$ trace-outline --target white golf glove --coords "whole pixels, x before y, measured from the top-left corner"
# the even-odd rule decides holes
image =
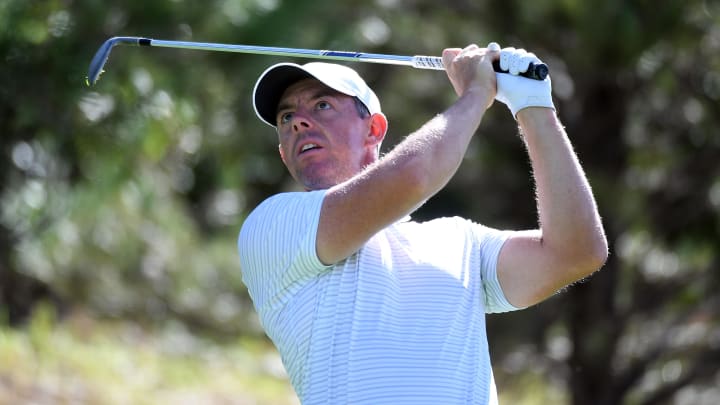
[[[521,109],[529,107],[545,107],[555,109],[552,99],[552,87],[549,74],[543,81],[526,78],[518,75],[527,71],[529,63],[543,63],[532,53],[527,52],[523,49],[517,49],[511,47],[500,50],[500,68],[509,73],[496,73],[497,89],[496,99],[508,106],[514,118]]]

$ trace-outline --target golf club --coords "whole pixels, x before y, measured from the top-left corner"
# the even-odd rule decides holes
[[[88,86],[93,85],[97,82],[112,49],[116,44],[202,50],[296,57],[346,61],[353,61],[410,66],[416,68],[425,69],[444,70],[441,57],[429,56],[407,56],[339,51],[273,47],[179,41],[150,39],[141,37],[114,37],[105,41],[95,54],[89,66],[88,76],[85,81]],[[547,65],[530,63],[526,72],[520,75],[537,80],[544,80],[548,73]],[[499,64],[495,63],[494,67],[496,71],[501,72]]]

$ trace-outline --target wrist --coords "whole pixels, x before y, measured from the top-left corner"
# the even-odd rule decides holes
[[[554,109],[549,107],[527,107],[517,111],[516,119],[521,126],[553,123],[557,121],[556,113]]]
[[[562,125],[554,110],[550,108],[540,107],[528,107],[519,111],[516,117],[519,128],[525,139],[534,138],[537,134],[544,133],[551,133],[558,129],[562,132]]]
[[[491,90],[481,86],[474,86],[467,89],[463,92],[462,98],[466,98],[471,100],[475,103],[477,103],[484,109],[489,108],[493,101],[495,97],[495,92]]]

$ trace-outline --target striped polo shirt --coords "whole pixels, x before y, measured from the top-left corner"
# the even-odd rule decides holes
[[[420,223],[407,220],[396,223],[377,233],[356,253],[332,266],[322,265],[316,254],[316,236],[324,191],[280,193],[264,201],[248,216],[240,231],[238,245],[243,278],[265,331],[278,349],[293,386],[303,404],[394,404],[496,404],[497,400],[491,367],[485,327],[485,313],[516,310],[505,298],[496,275],[497,257],[509,233],[492,229],[461,218],[442,218]]]

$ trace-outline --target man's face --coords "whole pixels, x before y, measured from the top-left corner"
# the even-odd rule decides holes
[[[279,102],[276,122],[279,138],[279,147],[282,160],[295,180],[308,190],[325,189],[349,179],[375,160],[375,146],[371,130],[371,117],[361,117],[352,97],[338,92],[313,79],[305,79],[294,84],[285,91]]]

